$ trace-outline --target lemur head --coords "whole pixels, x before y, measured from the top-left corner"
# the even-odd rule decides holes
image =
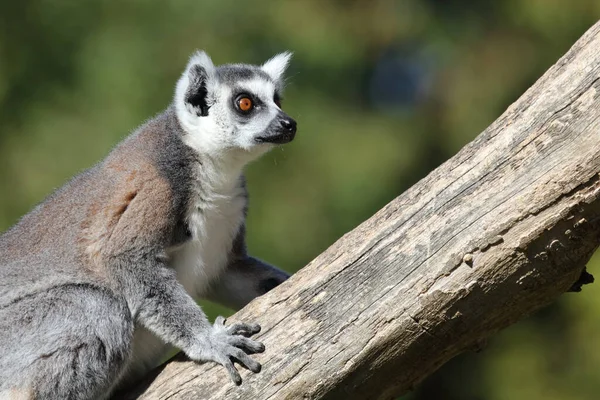
[[[185,142],[199,152],[216,155],[243,154],[250,159],[258,156],[277,144],[286,143],[294,139],[296,131],[296,122],[281,109],[281,94],[284,84],[284,74],[291,56],[289,52],[278,54],[260,66],[244,64],[228,64],[215,67],[209,56],[202,50],[192,56],[176,87],[175,106],[179,120],[185,131]]]

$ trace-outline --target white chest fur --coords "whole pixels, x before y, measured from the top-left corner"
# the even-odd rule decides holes
[[[244,209],[246,205],[246,196],[237,178],[235,183],[228,188],[219,192],[211,192],[208,196],[198,188],[196,197],[192,199],[186,220],[192,239],[171,252],[171,265],[176,270],[179,281],[190,295],[196,299],[203,296],[211,283],[215,281],[226,266],[236,236],[244,219]]]

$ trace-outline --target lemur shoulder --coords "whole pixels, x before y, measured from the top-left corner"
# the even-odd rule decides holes
[[[245,165],[275,146],[293,140],[297,123],[280,108],[281,92],[290,53],[281,53],[260,66],[233,63],[216,67],[205,52],[194,53],[176,86],[174,101],[165,111],[136,130],[97,165],[72,179],[0,237],[0,395],[24,393],[35,399],[94,399],[107,397],[117,386],[131,383],[156,366],[172,346],[181,349],[191,360],[216,362],[224,366],[235,384],[242,383],[234,361],[257,373],[262,366],[248,355],[264,351],[264,345],[248,337],[261,330],[255,322],[226,325],[220,316],[212,326],[196,301],[203,297],[237,309],[286,280],[289,274],[247,254],[245,242],[245,218],[248,205],[243,172]]]

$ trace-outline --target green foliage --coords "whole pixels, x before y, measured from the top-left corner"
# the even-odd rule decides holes
[[[278,51],[289,49],[295,52],[284,107],[299,123],[298,139],[251,166],[248,171],[251,200],[249,243],[252,253],[294,272],[470,141],[525,91],[600,15],[598,0],[513,0],[469,2],[450,0],[255,1],[251,2],[179,0],[171,2],[119,1],[0,1],[0,230],[5,229],[71,176],[100,160],[119,140],[170,102],[174,84],[194,48],[205,48],[216,62],[262,62]],[[597,377],[600,360],[600,300],[587,287],[582,294],[565,296],[555,305],[500,334],[482,354],[462,356],[433,376],[407,399],[596,399],[600,389]],[[404,76],[391,75],[377,90],[377,74],[387,54],[404,69]],[[403,79],[404,97],[388,99],[384,93]],[[228,312],[208,305],[208,313]],[[592,273],[600,260],[591,263]]]

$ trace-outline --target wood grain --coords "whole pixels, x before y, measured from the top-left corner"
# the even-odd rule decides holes
[[[183,361],[171,361],[152,382],[132,390],[129,398],[154,399],[391,399],[408,391],[452,357],[479,344],[482,340],[557,298],[578,280],[587,262],[600,242],[600,23],[591,28],[548,72],[484,132],[452,158],[337,242],[279,288],[256,300],[229,320],[258,321],[264,329],[258,337],[267,345],[267,352],[256,358],[264,365],[261,374],[244,373],[244,383],[239,388],[230,383],[224,368]]]

